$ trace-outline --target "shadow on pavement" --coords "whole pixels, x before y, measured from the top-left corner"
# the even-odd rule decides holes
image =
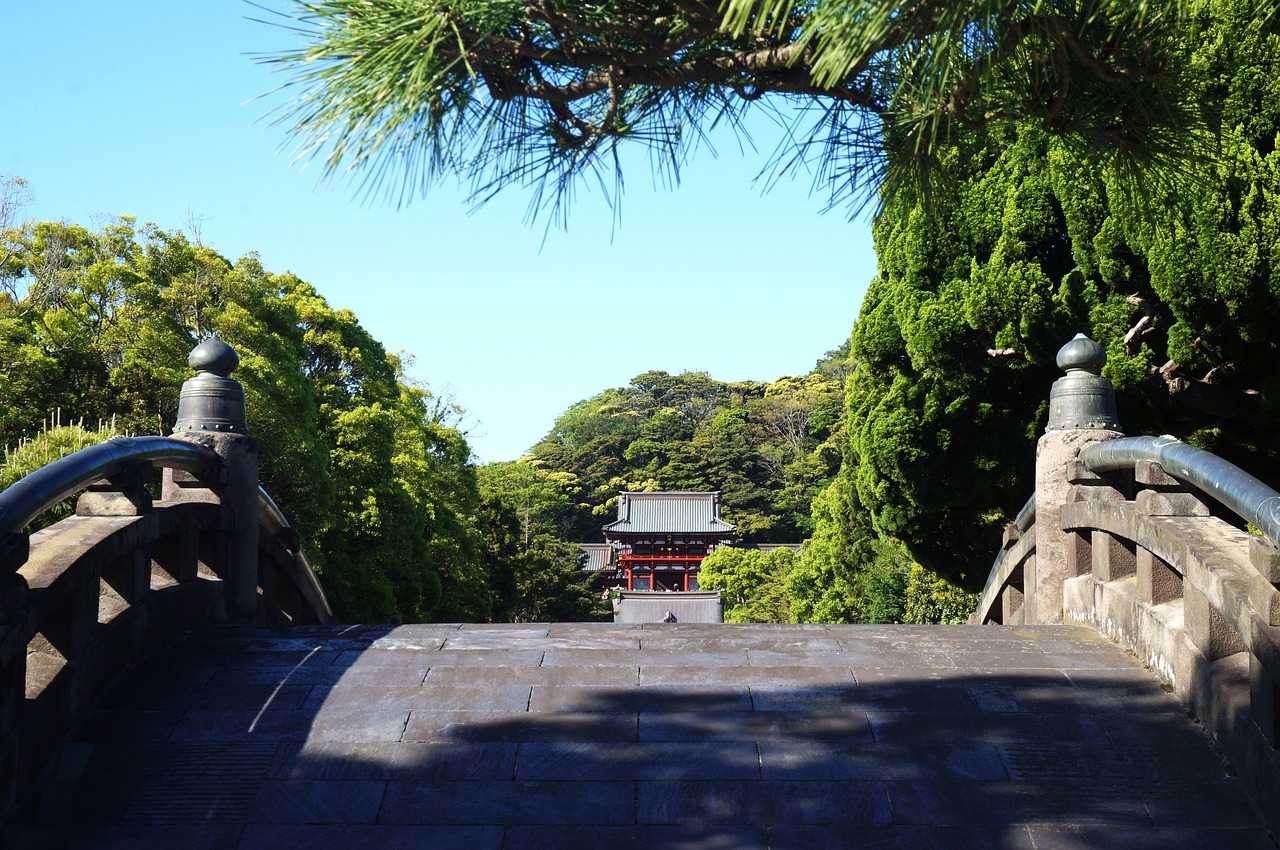
[[[1149,673],[1107,641],[1075,628],[822,627],[568,624],[517,626],[434,625],[273,630],[227,627],[206,631],[134,672],[85,718],[3,837],[5,847],[362,848],[771,848],[1272,848],[1267,832],[1201,731]]]

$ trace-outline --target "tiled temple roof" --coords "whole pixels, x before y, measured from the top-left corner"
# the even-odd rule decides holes
[[[604,533],[719,534],[733,534],[735,526],[719,519],[719,491],[711,492],[623,492],[619,494],[618,520],[603,526]]]

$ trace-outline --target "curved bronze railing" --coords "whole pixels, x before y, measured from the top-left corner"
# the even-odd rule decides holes
[[[1057,364],[1067,373],[1050,388],[1048,423],[1036,449],[1036,494],[1016,522],[1008,526],[971,623],[1018,625],[1069,623],[1093,628],[1141,659],[1200,720],[1230,762],[1274,833],[1280,833],[1280,492],[1226,460],[1171,437],[1122,437],[1112,387],[1102,373],[1106,360],[1104,348],[1080,334],[1058,352]]]
[[[24,527],[63,500],[82,491],[98,480],[111,478],[133,463],[150,462],[153,466],[179,469],[199,475],[217,464],[217,455],[205,446],[169,437],[155,436],[129,437],[116,436],[102,443],[87,447],[42,467],[0,492],[0,543]]]
[[[1171,436],[1147,437],[1121,438],[1088,445],[1079,453],[1079,460],[1093,472],[1101,473],[1122,469],[1131,469],[1140,462],[1158,463],[1166,474],[1196,488],[1252,524],[1273,544],[1280,545],[1280,493],[1233,464],[1211,453],[1185,443]]]
[[[1140,463],[1157,464],[1165,474],[1211,498],[1257,529],[1271,545],[1280,547],[1280,493],[1229,461],[1170,436],[1121,438],[1088,444],[1079,452],[1078,460],[1091,472],[1101,474],[1132,469]],[[971,622],[984,623],[1006,623],[1021,604],[1024,588],[1018,584],[1023,578],[1020,559],[1034,556],[1034,552],[1014,545],[1027,537],[1035,523],[1035,498],[1033,494],[1006,532],[989,574],[988,581]]]
[[[275,541],[292,556],[287,559],[280,559],[289,579],[303,599],[312,610],[323,613],[318,619],[327,620],[332,618],[332,610],[308,558],[302,549],[297,535],[281,510],[266,490],[259,486],[258,490],[259,506],[258,520],[268,539]]]
[[[60,502],[84,490],[96,482],[116,476],[134,464],[149,463],[152,467],[183,470],[201,478],[218,466],[218,456],[214,451],[200,444],[164,436],[115,437],[68,455],[37,470],[0,492],[0,545]],[[269,494],[259,485],[259,522],[270,537],[280,538],[297,562],[298,569],[289,569],[289,577],[296,582],[307,603],[325,618],[331,616],[331,610],[308,559],[302,551],[287,519]]]

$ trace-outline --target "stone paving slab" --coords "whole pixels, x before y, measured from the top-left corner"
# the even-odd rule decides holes
[[[641,639],[633,634],[622,633],[617,635],[587,634],[568,634],[553,636],[547,635],[521,639],[521,644],[531,649],[552,650],[641,650]],[[507,649],[512,638],[509,632],[495,631],[488,632],[466,633],[447,639],[443,648],[452,651],[494,649]]]
[[[768,681],[751,687],[752,706],[757,710],[770,711],[811,710],[845,711],[862,713],[881,711],[897,714],[903,712],[973,712],[979,709],[964,686],[957,683],[939,683],[923,689],[917,685],[905,684],[871,687],[864,685],[842,685],[776,684]]]
[[[206,631],[139,667],[87,714],[0,837],[3,848],[194,848],[198,850],[279,850],[283,847],[530,849],[790,848],[1001,848],[1275,848],[1270,838],[1202,731],[1148,671],[1108,641],[1076,627],[743,626],[680,624],[426,625],[277,629],[230,627]]]
[[[893,815],[885,785],[879,782],[754,780],[748,781],[638,782],[637,819],[642,824],[724,825],[751,824],[832,824],[867,825],[892,823]]]
[[[754,742],[644,742],[615,743],[537,742],[521,745],[517,778],[544,780],[571,777],[577,780],[665,780],[672,781],[718,779],[759,780],[761,771],[758,747]]]
[[[770,850],[769,833],[765,827],[728,827],[716,828],[681,826],[565,826],[516,826],[508,828],[503,850],[602,850],[653,850],[657,848],[680,848],[684,850]]]
[[[1247,828],[1198,827],[1177,829],[1163,828],[1118,828],[1114,826],[1086,825],[1065,826],[1057,825],[1033,825],[1028,829],[1035,848],[1052,848],[1056,850],[1090,850],[1113,847],[1129,850],[1239,850],[1274,850],[1275,845],[1266,834],[1255,827]]]
[[[640,712],[638,728],[639,741],[753,741],[758,743],[782,741],[799,742],[843,742],[868,745],[874,742],[870,726],[864,714],[852,712],[810,711],[751,711],[692,712]]]
[[[842,646],[836,638],[824,635],[805,634],[790,638],[753,632],[741,632],[735,631],[728,634],[689,636],[679,634],[647,633],[642,637],[642,648],[647,652],[710,652],[723,653],[746,650],[752,653],[785,653],[790,657],[843,652]]]
[[[644,687],[682,685],[721,686],[757,686],[786,687],[798,685],[856,684],[851,667],[845,666],[761,666],[695,667],[646,665],[639,668],[639,684]]]
[[[924,825],[943,824],[1023,824],[1053,821],[1075,824],[1098,823],[1135,827],[1151,825],[1151,820],[1142,800],[1130,793],[1118,793],[1114,787],[1099,788],[1076,785],[1067,790],[1048,784],[1005,781],[971,782],[939,781],[893,781],[884,783],[893,806],[895,823]]]
[[[513,742],[305,742],[278,747],[267,778],[292,781],[321,780],[377,780],[444,781],[502,780],[513,778],[519,745]]]
[[[624,781],[584,781],[570,780],[548,781],[507,780],[487,782],[388,782],[378,819],[382,823],[504,825],[553,824],[616,825],[635,823],[635,783]]]
[[[801,826],[785,825],[771,828],[768,835],[770,850],[846,850],[853,847],[863,850],[948,850],[953,847],[968,850],[1035,850],[1027,828],[1020,826],[933,826],[881,825],[873,831],[861,830],[852,835],[846,826],[805,825]],[[1110,845],[1105,842],[1088,846],[1095,848],[1114,846],[1128,848],[1125,844]],[[1173,845],[1164,845],[1166,850]]]
[[[381,688],[373,684],[348,685],[323,693],[313,692],[304,707],[323,713],[385,709],[422,710],[465,710],[524,711],[529,707],[531,686],[520,683],[493,683],[487,686],[479,683],[464,685],[437,685],[433,683],[418,687],[392,686]]]
[[[549,713],[482,711],[442,711],[416,712],[411,713],[402,737],[404,741],[446,742],[600,741],[605,742],[637,740],[638,712],[577,712],[561,711]]]
[[[759,744],[762,776],[766,779],[783,780],[818,780],[865,781],[882,780],[915,781],[999,781],[1009,779],[1009,774],[1000,750],[995,745],[958,741],[926,745],[880,744],[868,747],[865,743],[833,742],[829,743],[764,741]]]
[[[504,829],[497,826],[353,824],[336,825],[314,824],[249,824],[236,844],[224,844],[242,850],[280,850],[284,848],[337,848],[341,850],[500,850],[504,847]]]
[[[996,743],[1031,742],[1039,744],[1064,740],[1099,741],[1108,740],[1105,728],[1094,718],[1071,713],[1025,713],[966,711],[899,711],[879,710],[866,712],[877,743],[944,743],[952,741],[984,741]]]
[[[748,652],[745,648],[735,647],[718,651],[712,648],[685,651],[666,649],[649,650],[641,648],[603,652],[589,649],[553,648],[547,650],[543,665],[548,666],[579,666],[614,665],[637,666],[641,665],[698,667],[744,666],[749,663]]]
[[[682,713],[692,711],[727,711],[750,710],[752,706],[750,690],[746,686],[726,687],[711,687],[692,684],[661,687],[610,688],[606,687],[534,687],[528,703],[529,710],[534,712],[569,711],[573,712],[648,711],[668,711]]]
[[[558,687],[580,686],[587,687],[631,687],[636,685],[641,673],[638,667],[600,665],[576,667],[569,666],[501,667],[482,667],[433,665],[427,673],[426,684],[430,687],[487,687],[509,682],[527,686]]]

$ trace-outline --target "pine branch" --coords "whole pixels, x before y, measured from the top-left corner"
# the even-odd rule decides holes
[[[678,164],[702,125],[774,96],[816,106],[814,125],[778,163],[815,156],[833,197],[927,185],[938,177],[937,150],[961,134],[982,134],[995,127],[1033,122],[1049,133],[1074,141],[1088,158],[1126,157],[1144,167],[1197,154],[1196,113],[1176,64],[1199,0],[1136,4],[1113,0],[1083,0],[1071,7],[1034,0],[813,0],[726,0],[722,11],[698,0],[408,0],[318,0],[298,3],[294,23],[309,34],[304,48],[266,58],[289,72],[295,97],[277,112],[303,158],[322,157],[329,177],[344,168],[362,172],[373,189],[386,185],[403,195],[460,170],[485,188],[502,179],[532,180],[560,192],[609,162],[613,143],[626,138],[659,149],[662,160]],[[1268,0],[1263,16],[1280,1]]]

